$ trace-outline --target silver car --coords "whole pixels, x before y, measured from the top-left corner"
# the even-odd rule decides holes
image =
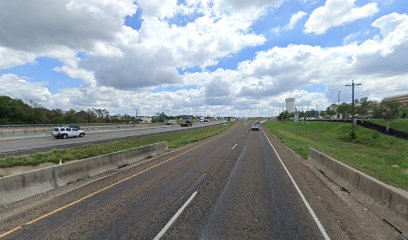
[[[259,124],[254,123],[254,124],[251,125],[251,130],[254,131],[260,131],[260,129]]]

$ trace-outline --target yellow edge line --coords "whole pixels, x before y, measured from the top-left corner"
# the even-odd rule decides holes
[[[17,231],[25,226],[27,226],[35,223],[41,220],[57,213],[61,211],[79,203],[97,194],[107,190],[119,184],[129,180],[139,175],[157,167],[163,164],[175,159],[206,144],[229,133],[233,128],[231,128],[231,129],[223,134],[199,145],[178,155],[171,158],[167,160],[155,165],[135,174],[132,175],[101,189],[83,197],[62,207],[56,209],[50,212],[32,220],[20,226],[14,228],[8,231],[1,234],[0,233],[0,238],[3,238]]]

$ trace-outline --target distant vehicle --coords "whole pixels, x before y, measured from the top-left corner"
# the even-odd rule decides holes
[[[260,129],[259,124],[254,123],[254,124],[251,125],[251,130],[254,131],[260,131]]]
[[[190,120],[186,120],[185,123],[181,123],[180,126],[183,127],[187,127],[192,126],[192,122]]]
[[[358,114],[356,114],[354,115],[356,119],[372,119],[373,117],[373,115],[371,114],[362,115]]]
[[[175,125],[177,123],[176,120],[168,120],[166,124],[169,125]]]
[[[85,136],[85,132],[76,128],[72,128],[68,126],[61,126],[63,127],[58,127],[54,128],[51,135],[58,139],[60,138],[67,139],[65,138],[77,137],[81,137]]]
[[[209,119],[204,119],[204,122],[209,122]]]
[[[76,130],[80,130],[81,129],[79,125],[77,124],[70,124],[66,126],[69,126],[67,127],[78,129]]]

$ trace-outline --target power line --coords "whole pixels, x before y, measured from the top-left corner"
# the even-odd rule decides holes
[[[408,65],[402,65],[386,72],[380,73],[373,76],[370,78],[384,78],[392,76],[399,74],[408,73]],[[403,70],[405,71],[400,71]]]
[[[403,91],[408,90],[408,88],[403,88],[405,89],[398,89],[386,91],[378,92],[371,92],[375,94],[388,93],[392,92]]]

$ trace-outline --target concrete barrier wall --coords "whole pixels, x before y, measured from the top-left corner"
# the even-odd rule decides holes
[[[6,177],[0,178],[0,205],[4,205],[13,202],[38,194],[60,187],[79,180],[105,172],[116,169],[122,166],[127,165],[166,152],[168,148],[167,142],[162,142],[158,143],[113,153],[70,162],[60,165],[53,166],[20,174]]]
[[[338,185],[346,189],[354,197],[379,216],[391,223],[402,232],[404,236],[408,236],[408,192],[404,190],[386,184],[370,176],[332,158],[314,149],[310,149],[309,153],[308,160],[314,167],[321,171]]]

